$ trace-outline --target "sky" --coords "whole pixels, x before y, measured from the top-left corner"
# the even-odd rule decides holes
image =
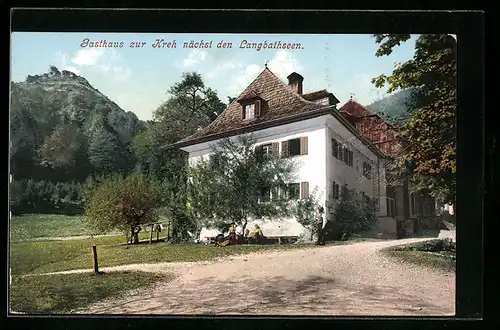
[[[325,89],[333,93],[340,101],[340,105],[346,102],[351,96],[360,103],[366,105],[387,95],[385,88],[380,89],[371,84],[371,79],[381,74],[391,74],[396,63],[407,61],[413,57],[416,36],[396,48],[390,56],[375,57],[378,46],[371,35],[314,35],[296,34],[292,35],[274,34],[201,34],[67,33],[13,32],[11,40],[11,80],[15,82],[24,81],[28,75],[44,74],[53,65],[59,69],[71,71],[86,78],[92,86],[106,95],[124,110],[133,112],[142,120],[152,120],[153,112],[170,96],[166,93],[172,85],[181,80],[183,72],[198,72],[202,77],[206,86],[216,90],[221,100],[227,104],[227,96],[237,97],[265,67],[266,62],[269,69],[285,82],[289,73],[296,72],[304,77],[303,87],[304,93]],[[283,43],[301,44],[298,49],[241,48],[244,39],[248,44],[279,41]],[[117,43],[123,42],[123,47],[90,47],[102,41]],[[211,47],[189,48],[190,40],[205,46],[211,41]],[[220,41],[233,44],[231,48],[217,48]],[[158,39],[163,39],[165,47],[153,47]],[[139,42],[142,47],[131,49],[130,42]],[[188,43],[185,49],[184,42]]]

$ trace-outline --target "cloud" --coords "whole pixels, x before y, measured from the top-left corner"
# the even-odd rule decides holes
[[[188,57],[183,60],[183,65],[185,68],[190,67],[205,61],[207,59],[208,55],[207,51],[195,49],[188,54]]]
[[[115,49],[101,49],[90,48],[88,49],[82,49],[78,51],[71,56],[69,54],[59,53],[56,54],[58,65],[61,69],[71,71],[77,74],[86,74],[91,72],[98,73],[104,73],[118,80],[122,81],[126,79],[130,76],[131,72],[130,68],[125,64],[120,54]]]
[[[64,54],[64,53],[60,52],[56,53],[56,67],[58,67],[61,71],[63,70],[70,71],[78,75],[81,73],[79,69],[72,65],[71,64],[70,57],[68,54]]]
[[[103,54],[104,56],[104,49],[102,48],[85,48],[87,49],[82,49],[78,51],[72,59],[71,61],[75,64],[81,66],[89,66],[94,65],[97,63],[98,59],[102,57]]]
[[[303,74],[304,67],[302,65],[295,57],[290,51],[284,50],[280,50],[276,52],[276,53],[273,59],[270,60],[268,64],[268,68],[274,73],[282,79],[286,79],[289,74],[293,72],[297,72]]]
[[[217,65],[209,72],[205,75],[209,78],[212,79],[220,75],[220,74],[224,74],[229,70],[234,70],[240,68],[240,69],[244,67],[244,64],[242,63],[229,60]]]

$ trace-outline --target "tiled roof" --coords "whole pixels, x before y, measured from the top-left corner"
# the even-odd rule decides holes
[[[309,101],[314,101],[327,97],[330,93],[325,89],[317,91],[314,92],[308,93],[302,95],[303,98]]]
[[[397,131],[392,126],[380,116],[364,106],[351,99],[338,110],[354,127],[360,128],[359,124],[364,123],[364,119],[368,120],[368,118],[373,117],[375,121],[375,126],[380,127],[382,124],[385,132],[389,132],[391,136],[397,136]],[[384,139],[388,134],[373,134],[382,132],[379,129],[375,130],[368,129],[361,132],[361,133],[366,139],[370,141],[387,156],[393,156],[399,151],[399,141],[396,139]],[[373,137],[378,136],[378,139]]]
[[[341,112],[345,111],[347,113],[355,117],[367,116],[368,115],[373,115],[374,113],[368,109],[352,99],[351,99],[343,105],[339,110]]]
[[[329,92],[326,89],[320,90],[313,92],[300,95],[305,99],[309,101],[315,101],[329,97],[333,99],[334,104],[337,104],[339,101],[333,94]]]
[[[215,138],[221,134],[242,129],[252,129],[254,126],[256,131],[262,124],[275,121],[289,117],[293,117],[318,111],[324,110],[325,106],[305,99],[295,92],[266,67],[249,86],[219,115],[217,119],[201,130],[175,144],[188,145],[198,143],[201,139],[205,139],[211,136]],[[258,96],[267,102],[261,106],[261,115],[251,120],[242,120],[241,115],[241,106],[238,100],[253,96]]]

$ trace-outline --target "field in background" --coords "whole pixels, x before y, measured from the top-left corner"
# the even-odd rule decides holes
[[[86,227],[83,216],[50,215],[46,214],[29,214],[31,215],[15,216],[12,217],[10,223],[10,236],[11,242],[33,239],[33,238],[56,237],[64,237],[75,236],[90,235],[91,231]],[[115,231],[113,234],[117,234]]]

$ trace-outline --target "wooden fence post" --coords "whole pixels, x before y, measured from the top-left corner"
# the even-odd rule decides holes
[[[170,241],[171,235],[171,221],[170,219],[168,223],[167,234],[167,241]]]
[[[97,256],[96,245],[92,245],[92,254],[93,266],[94,274],[99,274],[98,265],[98,260]]]
[[[150,237],[149,244],[153,243],[152,242],[153,232],[154,224],[151,224],[150,233]]]

